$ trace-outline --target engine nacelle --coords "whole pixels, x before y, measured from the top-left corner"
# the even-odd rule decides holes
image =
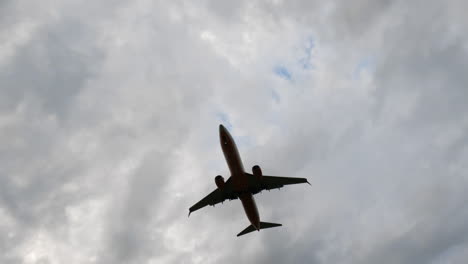
[[[219,175],[215,177],[215,182],[219,190],[220,188],[221,190],[225,187],[225,183],[224,178],[220,175]]]
[[[259,165],[256,165],[252,167],[252,171],[254,176],[259,180],[261,180],[262,176],[263,176],[262,173],[261,169]]]

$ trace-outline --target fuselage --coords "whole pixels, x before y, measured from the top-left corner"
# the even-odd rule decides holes
[[[247,217],[252,225],[259,231],[260,225],[260,219],[258,211],[253,195],[249,192],[248,187],[249,187],[247,175],[245,173],[243,165],[235,142],[230,134],[226,128],[222,125],[219,126],[220,141],[223,152],[231,174],[231,178],[233,190],[240,194],[239,197],[241,201]]]

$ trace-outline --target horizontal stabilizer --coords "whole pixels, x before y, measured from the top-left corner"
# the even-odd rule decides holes
[[[256,230],[254,226],[252,225],[250,225],[241,232],[237,235],[238,237],[254,231]]]
[[[263,229],[275,227],[282,226],[282,224],[275,223],[261,222],[260,223],[260,229]]]
[[[264,229],[271,228],[275,227],[282,226],[282,224],[272,223],[264,222],[260,222],[260,229]],[[238,237],[254,231],[257,229],[252,225],[250,225],[241,232],[237,235]]]

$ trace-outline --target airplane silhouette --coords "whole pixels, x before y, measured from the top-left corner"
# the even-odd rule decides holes
[[[252,168],[252,174],[245,172],[237,147],[232,137],[226,128],[221,124],[219,127],[220,143],[227,163],[231,173],[231,176],[226,182],[221,175],[215,176],[215,181],[217,188],[208,195],[193,206],[189,208],[189,216],[193,212],[202,208],[208,205],[213,205],[224,202],[227,198],[229,200],[240,199],[242,203],[245,212],[251,224],[236,236],[240,236],[257,230],[281,226],[281,224],[264,222],[261,222],[255,200],[253,196],[261,191],[280,188],[286,185],[304,183],[310,184],[306,178],[283,177],[269,176],[263,175],[260,166],[256,165]]]

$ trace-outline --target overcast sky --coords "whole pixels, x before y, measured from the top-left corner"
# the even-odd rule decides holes
[[[347,1],[207,1],[52,1],[0,0],[0,263],[110,263],[432,263],[466,263],[468,256],[468,9],[467,1],[375,1],[369,0]],[[313,186],[297,185],[255,196],[262,221],[282,223],[282,227],[236,237],[249,223],[238,200],[197,211],[187,218],[188,208],[215,189],[214,176],[230,177],[219,143],[218,124],[224,124],[235,138],[247,171],[257,163],[265,174],[308,178]]]

